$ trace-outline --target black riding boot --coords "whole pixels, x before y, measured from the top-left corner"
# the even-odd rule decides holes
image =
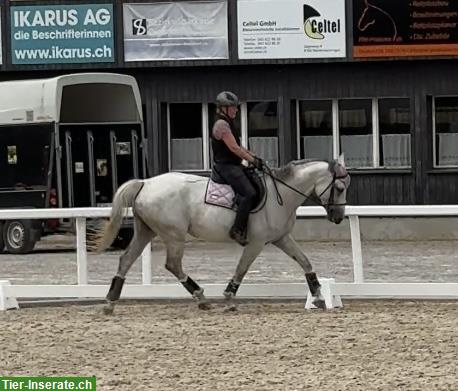
[[[249,214],[251,207],[252,202],[250,197],[237,196],[239,197],[238,207],[235,219],[234,224],[230,230],[229,234],[232,239],[236,241],[241,245],[244,246],[248,244],[247,237],[247,229]]]
[[[240,245],[245,246],[248,244],[247,237],[246,229],[243,231],[242,231],[234,225],[230,230],[229,234],[231,238],[239,243]]]
[[[220,165],[217,170],[226,182],[232,186],[237,196],[237,211],[234,223],[229,233],[230,237],[241,245],[244,246],[248,244],[247,237],[247,228],[249,215],[251,207],[256,195],[256,191],[252,184],[244,172],[244,167],[241,165]]]

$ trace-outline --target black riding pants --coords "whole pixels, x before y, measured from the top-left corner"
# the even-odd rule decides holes
[[[237,195],[238,201],[238,207],[234,225],[236,229],[242,232],[246,231],[250,211],[256,196],[256,191],[253,185],[245,173],[244,166],[231,164],[220,164],[216,163],[215,167],[220,176],[230,185],[231,185]]]

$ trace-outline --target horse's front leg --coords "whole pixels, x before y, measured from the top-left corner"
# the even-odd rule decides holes
[[[312,266],[307,257],[302,250],[295,240],[292,237],[289,233],[277,241],[273,242],[274,245],[283,251],[300,265],[304,271],[308,286],[311,293],[314,298],[313,304],[318,307],[323,309],[327,307],[325,307],[325,302],[321,294],[321,286],[319,282],[315,272],[311,271],[313,270]]]
[[[198,308],[206,310],[211,308],[204,295],[204,290],[190,277],[184,273],[182,266],[182,261],[184,250],[184,242],[179,241],[173,242],[166,242],[166,263],[165,268],[173,274],[180,282],[183,286],[198,302]]]
[[[248,271],[253,262],[262,250],[264,246],[263,242],[258,243],[256,242],[250,242],[244,249],[241,257],[236,268],[235,274],[225,289],[224,294],[228,304],[226,310],[234,311],[238,309],[237,308],[234,299],[241,283],[244,277]]]

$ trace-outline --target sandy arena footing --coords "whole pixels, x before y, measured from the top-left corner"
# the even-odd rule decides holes
[[[367,301],[345,300],[343,309],[327,311],[304,311],[302,302],[241,301],[238,313],[223,313],[223,302],[214,303],[211,311],[199,311],[194,302],[121,302],[112,317],[102,316],[100,304],[80,306],[34,307],[0,313],[0,371],[1,375],[66,376],[97,376],[97,390],[250,390],[353,390],[419,390],[456,390],[458,307],[457,301]]]

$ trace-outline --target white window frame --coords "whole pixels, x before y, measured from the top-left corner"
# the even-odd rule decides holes
[[[372,130],[372,135],[373,141],[372,145],[373,153],[373,166],[369,167],[350,168],[353,170],[370,170],[384,168],[388,170],[405,169],[410,169],[412,165],[404,167],[393,167],[387,168],[379,164],[380,158],[380,149],[381,147],[379,139],[380,134],[379,121],[379,99],[408,99],[410,103],[410,97],[394,97],[391,96],[387,97],[369,98],[365,97],[351,98],[327,99],[296,99],[296,124],[297,158],[300,159],[300,112],[299,103],[302,101],[332,101],[332,118],[333,156],[336,160],[340,153],[340,135],[339,112],[339,100],[371,100]],[[409,132],[413,132],[411,128]]]
[[[300,153],[301,148],[300,143],[300,107],[299,103],[302,101],[332,101],[332,108],[331,106],[332,114],[332,129],[333,151],[333,159],[337,159],[339,152],[339,139],[338,110],[338,103],[337,99],[297,99],[296,102],[296,143],[297,145],[296,158],[299,159],[301,158]]]
[[[407,99],[409,104],[409,108],[410,120],[412,117],[412,111],[411,98],[406,96],[388,96],[382,97],[375,98],[376,111],[376,115],[375,120],[376,118],[377,134],[377,142],[379,145],[377,152],[378,156],[377,157],[377,163],[380,159],[379,160],[380,147],[381,149],[380,143],[379,114],[379,100],[386,99]],[[389,167],[379,165],[378,168],[382,168],[388,170],[408,170],[412,168],[412,133],[413,129],[411,120],[409,121],[410,129],[409,127],[410,141],[410,154],[411,160],[409,166]]]
[[[170,106],[172,104],[194,104],[199,102],[167,102],[167,134],[168,156],[168,168],[169,172],[202,172],[210,170],[210,162],[209,139],[208,103],[202,103],[201,106],[202,138],[203,168],[198,170],[192,169],[172,170],[171,165],[171,141]]]
[[[380,148],[381,148],[379,136],[379,111],[378,98],[373,98],[371,103],[372,105],[372,133],[373,141],[372,145],[373,149],[373,168],[380,168]]]
[[[375,159],[374,150],[379,147],[379,143],[377,138],[375,136],[374,131],[376,122],[374,122],[374,104],[377,100],[376,98],[360,97],[356,98],[352,97],[353,98],[340,98],[336,100],[337,102],[335,106],[333,104],[333,115],[335,110],[336,112],[335,114],[337,118],[337,125],[336,148],[338,151],[338,155],[341,153],[340,148],[340,132],[339,109],[339,101],[342,100],[351,101],[356,100],[360,101],[362,100],[366,101],[371,100],[371,105],[372,133],[372,145],[373,157],[372,166],[362,167],[350,167],[351,170],[373,170],[381,167]]]
[[[440,165],[435,162],[437,161],[436,146],[436,104],[435,102],[437,97],[435,95],[432,99],[432,131],[433,129],[432,135],[433,155],[433,168],[438,168],[451,167],[449,166]]]
[[[333,98],[332,103],[332,118],[333,130],[332,134],[333,138],[333,158],[336,159],[340,154],[340,136],[339,115],[339,111],[338,100]]]
[[[458,164],[456,165],[440,165],[435,162],[437,161],[436,146],[436,98],[457,98],[458,100],[458,95],[438,95],[432,97],[432,135],[433,157],[433,168],[437,169],[448,168],[457,168]]]
[[[208,108],[208,104],[204,103],[203,102],[201,112],[202,110],[202,126],[203,148],[203,170],[206,171],[210,170],[210,151],[209,146],[210,142],[209,137],[209,125],[208,114],[209,112]]]
[[[207,172],[211,171],[210,150],[210,135],[212,124],[209,123],[208,115],[209,113],[209,103],[201,103],[202,135],[203,140],[202,144],[203,152],[203,168],[199,170],[189,169],[191,170],[178,170],[181,172]],[[248,129],[247,106],[247,102],[241,102],[240,105],[241,140],[241,144],[246,148],[248,144]],[[171,169],[171,139],[170,116],[170,105],[173,104],[187,104],[185,103],[194,104],[198,102],[167,102],[167,135],[168,157],[168,170],[172,172],[176,170]]]
[[[244,148],[247,148],[248,144],[248,125],[247,106],[247,102],[242,102],[239,107],[240,107],[241,131],[241,143]]]
[[[248,141],[249,137],[248,132],[248,114],[247,103],[256,103],[275,102],[277,106],[277,120],[278,132],[276,137],[278,138],[278,143],[277,160],[280,168],[280,158],[282,153],[280,149],[280,133],[279,110],[279,104],[278,100],[264,99],[257,100],[251,100],[244,102],[240,104],[241,132],[241,144],[244,148],[248,149]],[[244,160],[243,162],[248,165],[248,163]]]

